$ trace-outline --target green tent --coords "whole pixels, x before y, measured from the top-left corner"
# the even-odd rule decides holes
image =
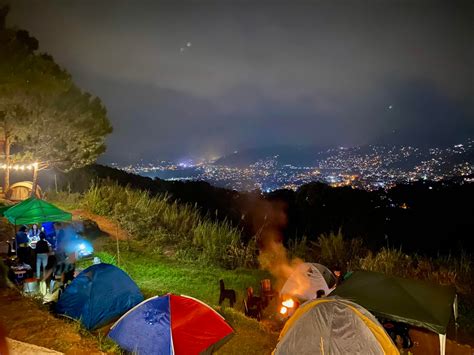
[[[330,294],[335,295],[351,300],[367,309],[377,316],[401,322],[428,329],[440,335],[440,345],[442,355],[445,345],[445,336],[452,313],[457,317],[457,299],[454,288],[428,282],[389,276],[381,273],[366,271],[356,271]]]
[[[7,209],[3,214],[12,224],[17,225],[51,222],[68,221],[72,219],[71,213],[65,212],[52,204],[40,199],[30,198]]]

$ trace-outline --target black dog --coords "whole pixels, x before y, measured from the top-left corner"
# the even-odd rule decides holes
[[[233,306],[236,301],[236,294],[235,290],[229,289],[225,289],[224,281],[222,279],[218,282],[220,283],[220,287],[219,306],[225,299],[229,299],[230,307],[234,307]]]

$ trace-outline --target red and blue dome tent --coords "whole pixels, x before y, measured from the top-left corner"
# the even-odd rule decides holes
[[[116,322],[111,329],[109,335],[122,349],[141,355],[154,354],[174,354],[179,355],[210,354],[228,341],[233,334],[233,330],[227,323],[224,318],[209,306],[198,300],[187,296],[169,294],[161,297],[157,296],[144,301],[129,311]]]

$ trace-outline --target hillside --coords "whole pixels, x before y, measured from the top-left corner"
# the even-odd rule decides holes
[[[204,182],[173,182],[143,177],[100,165],[94,165],[57,176],[57,186],[59,190],[67,190],[73,192],[85,192],[93,181],[102,180],[116,181],[120,185],[149,191],[152,195],[167,194],[171,199],[197,206],[201,215],[215,215],[218,220],[227,220],[234,226],[241,229],[245,241],[250,238],[265,224],[265,215],[272,213],[277,205],[286,216],[286,223],[282,231],[283,240],[287,243],[304,236],[313,241],[321,234],[341,229],[346,237],[351,238],[362,237],[371,248],[376,249],[387,244],[411,252],[433,255],[456,253],[463,251],[474,251],[474,242],[468,236],[474,228],[474,221],[471,217],[474,213],[474,184],[451,181],[430,182],[426,181],[403,184],[389,190],[368,191],[353,189],[346,187],[334,188],[321,183],[312,183],[301,186],[297,191],[279,190],[265,195],[259,192],[245,193],[214,187]],[[44,186],[54,190],[54,181],[44,179]]]

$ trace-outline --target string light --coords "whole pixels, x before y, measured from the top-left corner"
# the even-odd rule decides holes
[[[23,170],[21,171],[28,170],[36,169],[38,168],[38,164],[36,161],[35,163],[29,164],[23,164],[25,165],[17,164],[12,165],[2,164],[0,165],[0,169],[7,169],[7,167],[14,170]]]

